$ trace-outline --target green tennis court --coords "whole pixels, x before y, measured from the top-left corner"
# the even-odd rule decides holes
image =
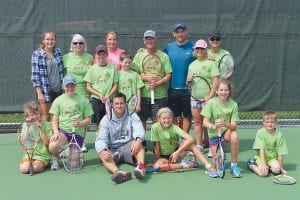
[[[43,200],[62,199],[66,200],[97,199],[105,199],[103,198],[116,199],[187,199],[238,199],[250,200],[257,199],[270,199],[274,200],[300,196],[299,183],[292,185],[277,185],[272,182],[272,175],[265,178],[258,177],[246,169],[246,162],[249,156],[254,155],[251,149],[257,129],[239,129],[240,139],[240,144],[239,165],[243,172],[243,178],[232,178],[228,169],[223,180],[218,178],[209,178],[204,172],[202,165],[200,170],[181,173],[158,173],[147,176],[141,181],[134,179],[124,183],[117,185],[110,180],[110,175],[100,162],[94,149],[94,144],[95,134],[91,132],[87,134],[87,145],[89,150],[85,157],[85,165],[82,171],[78,174],[68,174],[62,169],[58,171],[54,171],[46,170],[46,172],[32,176],[20,174],[18,166],[23,152],[16,139],[16,134],[0,134],[0,149],[1,153],[0,176],[1,180],[0,184],[1,194],[0,198],[4,200],[35,199]],[[295,128],[280,128],[286,138],[288,143],[289,153],[285,159],[285,165],[289,175],[299,180],[300,173],[297,169],[300,164],[297,145],[300,138],[299,129]],[[146,161],[151,161],[153,158],[152,153],[148,151],[146,157]],[[120,168],[131,171],[134,167],[127,165],[122,165]]]

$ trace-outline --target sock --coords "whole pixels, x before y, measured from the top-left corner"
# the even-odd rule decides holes
[[[138,166],[139,169],[145,169],[145,164],[144,163],[140,163]]]
[[[237,166],[237,163],[231,163],[231,167],[233,167]]]

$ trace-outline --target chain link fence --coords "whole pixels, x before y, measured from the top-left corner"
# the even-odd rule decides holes
[[[21,113],[15,113],[11,114],[0,114],[0,133],[14,133],[19,129],[21,128],[21,124],[23,120],[23,114]],[[262,119],[261,121],[263,111],[255,111],[253,112],[240,112],[240,120],[238,123],[238,127],[241,128],[258,128],[262,126]],[[278,126],[281,127],[300,127],[300,111],[295,111],[287,112],[279,111],[277,112],[276,112],[278,116]],[[92,124],[88,126],[88,130],[93,131],[95,130],[95,126]],[[147,123],[147,128],[149,131],[152,124],[152,123],[153,122],[149,121]]]

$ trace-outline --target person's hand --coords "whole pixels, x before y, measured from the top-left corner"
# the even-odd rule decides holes
[[[286,175],[287,173],[287,172],[282,166],[281,170],[281,174]]]
[[[59,132],[58,131],[54,131],[54,132],[50,139],[50,142],[55,142],[59,140],[60,136]]]
[[[226,121],[222,118],[220,118],[215,121],[215,125],[217,129],[220,128],[227,126],[226,125]]]
[[[177,151],[176,151],[172,153],[169,159],[171,163],[176,163],[178,159],[180,156],[179,152]]]
[[[40,93],[37,93],[38,102],[41,103],[45,103],[45,97],[43,93],[39,92]]]
[[[264,176],[268,174],[268,167],[264,164],[262,163],[258,165],[258,167],[260,174],[262,174]]]
[[[74,118],[70,121],[72,121],[72,126],[77,127],[81,126],[80,125],[80,121],[76,118]]]
[[[100,156],[101,160],[109,161],[112,160],[113,156],[111,152],[107,150],[103,150],[100,152]]]
[[[136,155],[141,149],[142,148],[142,144],[140,142],[136,141],[135,140],[132,144],[131,149],[131,153],[132,155]]]

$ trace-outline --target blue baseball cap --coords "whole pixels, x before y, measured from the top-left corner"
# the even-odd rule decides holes
[[[76,84],[76,78],[72,76],[68,75],[66,75],[63,79],[63,85],[65,86],[69,84]]]
[[[185,29],[187,29],[186,25],[182,23],[177,23],[174,25],[173,32],[174,32],[178,29],[180,28]]]

